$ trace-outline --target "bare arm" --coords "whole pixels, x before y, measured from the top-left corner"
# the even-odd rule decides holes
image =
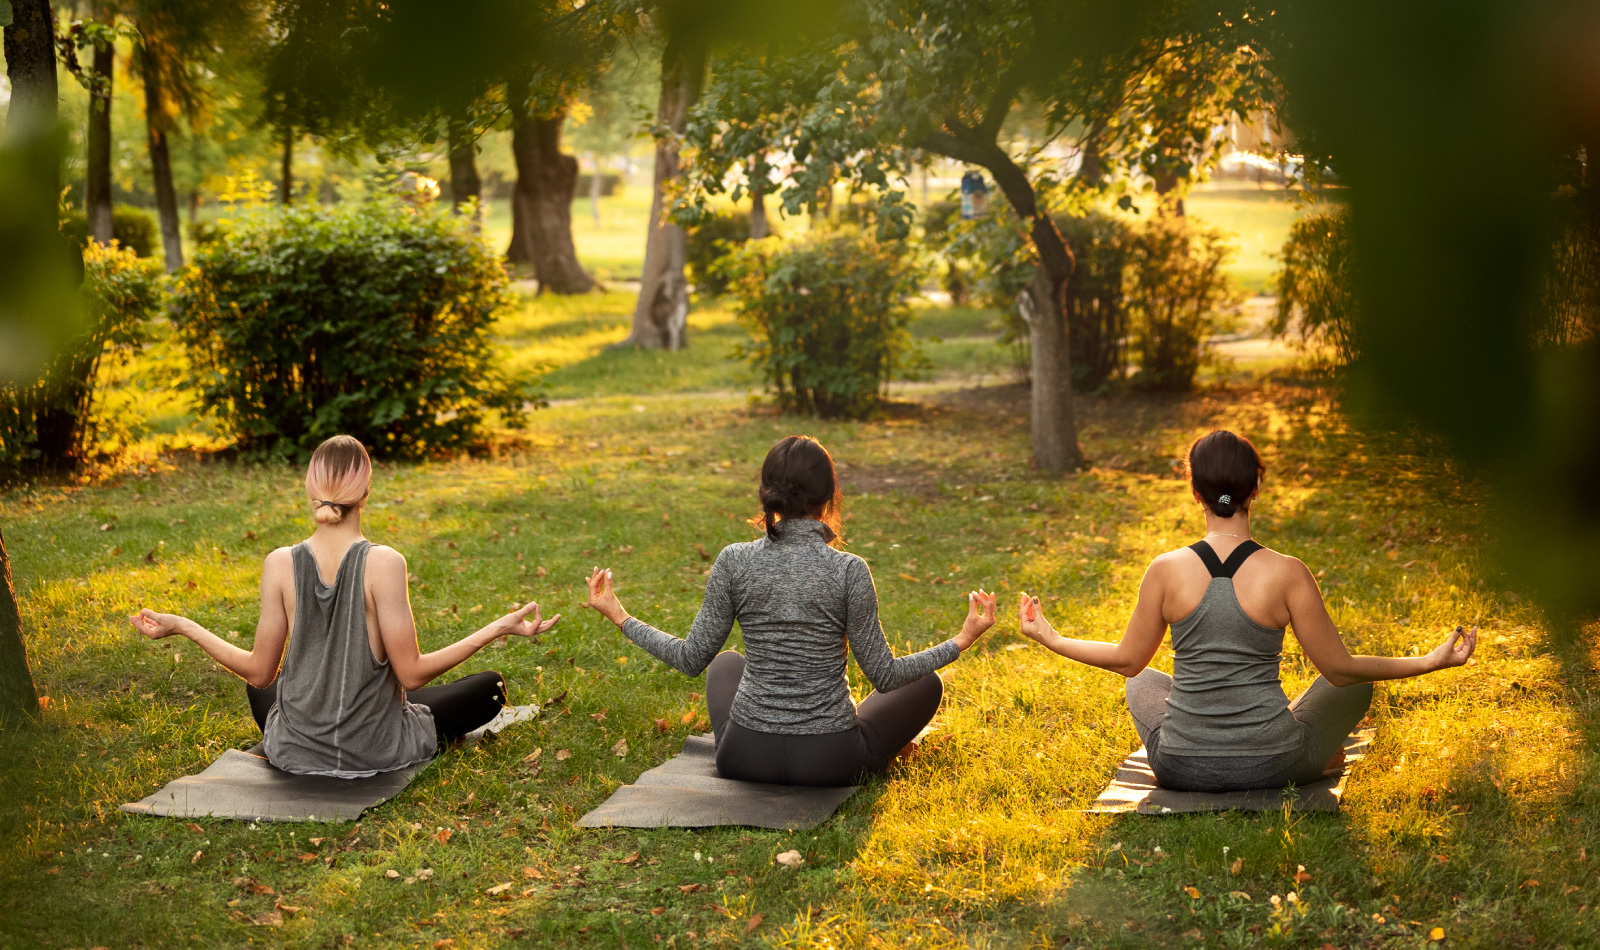
[[[368,574],[377,607],[379,632],[390,663],[402,687],[409,690],[419,688],[463,662],[493,641],[505,636],[534,637],[550,629],[560,618],[559,614],[547,620],[542,620],[537,602],[529,603],[448,646],[426,654],[420,653],[414,620],[409,602],[406,561],[402,555],[386,547],[374,547],[368,557]]]
[[[1439,646],[1421,657],[1382,657],[1350,654],[1329,615],[1314,578],[1302,563],[1294,561],[1294,574],[1287,599],[1293,631],[1305,654],[1322,676],[1335,686],[1407,678],[1465,664],[1475,649],[1477,631],[1455,628]]]
[[[145,608],[129,618],[134,628],[149,639],[160,639],[174,635],[181,635],[193,641],[218,663],[257,688],[264,688],[274,682],[281,662],[289,630],[289,620],[284,607],[283,588],[292,574],[290,548],[280,548],[270,553],[264,563],[260,588],[261,612],[252,648],[248,651],[230,643],[191,620],[180,615],[161,613]]]
[[[1136,604],[1123,637],[1116,643],[1060,637],[1044,617],[1040,600],[1024,592],[1019,607],[1020,628],[1024,635],[1063,656],[1131,678],[1146,668],[1158,649],[1167,628],[1161,609],[1165,593],[1164,586],[1165,568],[1158,562],[1151,565],[1142,579]]]

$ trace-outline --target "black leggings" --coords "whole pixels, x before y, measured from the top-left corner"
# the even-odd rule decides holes
[[[747,661],[736,651],[723,651],[711,662],[706,675],[707,704],[716,740],[717,771],[725,778],[772,784],[811,786],[845,786],[887,769],[897,754],[932,720],[942,698],[943,683],[935,672],[891,692],[875,692],[857,705],[857,727],[841,732],[811,735],[771,734],[748,729],[732,721],[729,712]]]
[[[406,691],[406,701],[428,707],[433,716],[440,747],[459,738],[492,720],[505,706],[505,684],[502,675],[495,671],[484,671],[459,678],[449,683]],[[262,690],[247,684],[246,691],[252,714],[259,728],[264,729],[267,716],[277,699],[277,681]]]

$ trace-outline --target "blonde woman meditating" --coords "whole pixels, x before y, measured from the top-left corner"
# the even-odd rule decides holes
[[[1061,655],[1126,676],[1128,707],[1160,786],[1177,790],[1212,792],[1303,785],[1343,766],[1342,742],[1368,711],[1374,681],[1407,678],[1466,664],[1475,649],[1476,630],[1455,629],[1438,647],[1422,657],[1351,656],[1329,616],[1312,572],[1299,560],[1263,547],[1251,537],[1249,510],[1265,468],[1251,442],[1230,432],[1217,430],[1195,441],[1188,455],[1192,492],[1205,511],[1207,531],[1202,541],[1156,557],[1145,574],[1126,633],[1117,644],[1059,637],[1045,618],[1038,598],[1023,594],[1019,610],[1022,633]],[[1321,675],[1291,703],[1279,680],[1284,629],[1291,626],[1305,654]],[[1170,625],[1174,655],[1173,675],[1147,668]]]
[[[266,557],[261,582],[261,615],[251,650],[239,648],[184,617],[145,609],[129,618],[136,631],[154,640],[178,634],[191,640],[224,667],[244,679],[252,714],[262,731],[265,755],[274,766],[295,773],[356,779],[426,761],[443,745],[489,722],[504,705],[505,683],[499,672],[483,671],[440,686],[425,686],[501,636],[534,636],[551,628],[560,618],[541,619],[537,603],[530,603],[449,646],[427,654],[420,653],[408,596],[406,560],[392,548],[372,544],[361,535],[361,513],[369,493],[371,462],[359,440],[338,435],[322,443],[312,455],[305,483],[316,527],[311,537],[292,547],[276,549]]]
[[[885,639],[870,569],[862,559],[839,549],[843,504],[831,456],[815,439],[793,435],[773,445],[760,472],[761,538],[724,547],[709,572],[704,601],[687,638],[681,639],[630,616],[617,599],[610,570],[596,568],[588,580],[588,605],[616,624],[624,635],[661,661],[691,676],[706,672],[706,700],[716,742],[716,769],[726,778],[783,785],[842,786],[886,769],[932,718],[942,698],[943,683],[935,671],[959,658],[995,621],[995,597],[980,590],[968,594],[968,612],[959,633],[944,642],[909,656],[895,657]],[[845,673],[850,653],[877,692],[854,704]],[[746,654],[721,650],[735,622],[741,627]]]

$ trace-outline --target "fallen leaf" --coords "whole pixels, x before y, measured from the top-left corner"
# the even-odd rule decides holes
[[[192,590],[197,588],[197,583],[193,580],[189,580],[185,585],[186,589]]]
[[[1540,882],[1536,879],[1531,879],[1531,878],[1523,883],[1522,887],[1529,888],[1535,888],[1540,886]]]
[[[394,869],[389,869],[384,872],[386,877],[390,879],[399,879],[401,876],[400,872]]]
[[[273,910],[249,919],[256,926],[269,926],[274,927],[281,926],[283,922],[283,918],[282,913],[277,910]]]
[[[627,545],[616,548],[616,553],[621,554],[629,554],[634,551],[634,547],[631,545]]]
[[[626,865],[635,865],[639,862],[640,858],[639,852],[635,852],[625,858],[611,862]]]
[[[667,719],[662,718],[653,719],[657,732],[664,733],[670,729],[670,724]]]
[[[197,850],[191,858],[191,864],[197,864],[204,854],[203,850]]]
[[[51,708],[53,700],[48,696],[41,696],[39,699],[39,703],[41,711],[47,711]]]
[[[1445,931],[1440,927],[1435,926],[1428,932],[1428,939],[1431,941],[1440,941],[1444,939],[1445,935]]]
[[[685,713],[680,719],[680,723],[685,725],[691,723],[695,718],[696,714],[693,710]]]
[[[205,831],[201,826],[193,822],[187,823],[187,828],[194,833],[204,835]]]
[[[762,914],[755,914],[749,919],[745,928],[745,933],[748,934],[752,932],[760,926],[764,918]]]
[[[298,859],[303,863],[310,862],[316,860],[318,856],[314,853],[308,853],[299,854]]]
[[[243,540],[251,541],[257,539],[257,536],[253,530],[247,530],[243,536]]]
[[[629,750],[628,744],[625,739],[619,739],[611,748],[611,752],[618,757],[625,757]]]
[[[530,879],[543,879],[543,875],[537,870],[530,866],[524,866],[522,872],[525,878]]]
[[[1298,884],[1303,884],[1312,880],[1312,876],[1302,869],[1294,875],[1293,880]]]
[[[316,837],[308,839],[312,846],[319,846],[327,839],[324,837]]]
[[[1230,897],[1246,901],[1250,901],[1252,899],[1249,893],[1241,891],[1230,891]]]
[[[536,568],[535,573],[537,577],[544,577],[549,574],[549,570],[545,566],[541,565]]]
[[[571,752],[567,749],[562,749],[557,752],[555,757],[559,761],[563,761],[571,757]]]
[[[1431,858],[1438,863],[1443,864],[1448,864],[1450,859],[1446,856],[1441,854],[1435,854]]]
[[[702,544],[698,543],[695,546],[696,551],[701,559],[704,561],[708,561],[712,559],[712,555],[706,551]]]
[[[608,707],[604,707],[598,712],[589,714],[590,718],[596,721],[604,721],[607,717]]]
[[[920,583],[919,578],[908,573],[901,572],[897,576],[902,579],[912,582]]]
[[[1242,871],[1243,863],[1242,858],[1235,858],[1230,867],[1230,874],[1233,876],[1238,876]]]
[[[542,755],[542,746],[541,748],[537,748],[531,753],[523,758],[523,763],[532,763],[538,760]]]
[[[289,905],[279,902],[275,904],[275,908],[284,914],[292,917],[300,912],[301,907],[293,905]]]
[[[1187,886],[1182,889],[1191,899],[1199,900],[1202,895],[1198,889],[1192,886]]]
[[[444,844],[448,843],[453,834],[451,829],[446,828],[440,830],[433,836],[439,843]]]
[[[419,868],[416,873],[416,877],[420,880],[428,880],[432,878],[435,873],[433,869],[429,868]]]
[[[112,525],[109,523],[104,523],[100,526],[99,531],[106,532],[112,530]]]
[[[678,889],[684,894],[699,892],[697,891],[703,890],[703,885],[698,883],[692,883],[690,884],[678,885]]]
[[[434,950],[441,950],[441,948],[454,946],[455,942],[453,938],[443,938],[434,942],[433,945]]]
[[[483,892],[489,896],[495,896],[503,893],[512,887],[510,881],[492,886]]]
[[[777,863],[783,866],[791,868],[797,868],[804,863],[804,859],[799,851],[795,850],[790,850],[778,854],[775,859]]]
[[[658,916],[664,913],[665,909],[664,907],[659,906],[651,909],[650,914]]]

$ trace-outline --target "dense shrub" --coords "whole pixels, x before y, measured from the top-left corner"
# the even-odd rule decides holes
[[[378,455],[409,455],[456,449],[477,438],[486,409],[501,409],[514,422],[528,392],[508,384],[492,369],[490,326],[497,312],[509,302],[508,280],[494,254],[473,234],[466,219],[384,198],[332,207],[309,206],[256,217],[235,227],[214,243],[200,247],[174,293],[174,324],[190,353],[202,402],[216,413],[246,455],[300,457],[337,432],[354,435]]]
[[[154,216],[140,209],[124,205],[118,205],[113,208],[113,237],[121,246],[132,250],[138,257],[150,257],[159,244],[159,226]],[[84,212],[74,210],[64,215],[60,225],[61,231],[74,240],[80,248],[87,244],[89,232],[87,217]]]
[[[922,227],[922,244],[935,258],[935,267],[940,288],[948,294],[952,305],[965,306],[972,296],[971,262],[955,253],[949,253],[955,235],[954,226],[960,222],[960,205],[958,201],[942,200],[929,203],[920,210],[918,220]]]
[[[1541,284],[1541,318],[1536,331],[1536,343],[1566,347],[1600,337],[1600,223],[1593,215],[1593,198],[1575,193],[1558,194],[1556,206],[1558,228],[1550,257],[1545,266]]]
[[[1222,270],[1232,255],[1232,248],[1222,231],[1198,223],[1186,216],[1159,212],[1130,234],[1122,286],[1133,354],[1140,367],[1132,382],[1142,388],[1166,391],[1188,391],[1206,355],[1206,341],[1228,319],[1237,315],[1242,300],[1239,290]]]
[[[1353,253],[1347,216],[1342,210],[1306,216],[1295,222],[1282,252],[1284,266],[1278,277],[1278,309],[1272,328],[1275,337],[1295,333],[1302,349],[1325,352],[1334,364],[1348,365],[1361,354],[1357,329],[1357,307],[1352,278]]]
[[[717,266],[722,259],[749,239],[749,213],[741,211],[706,214],[697,224],[687,229],[688,243],[686,260],[688,273],[697,293],[707,297],[722,296],[728,292],[728,278]]]
[[[829,418],[859,418],[873,411],[891,377],[922,364],[907,327],[912,316],[908,302],[918,290],[920,275],[902,242],[878,242],[853,229],[839,229],[783,244],[773,239],[746,243],[722,265],[737,300],[737,315],[751,335],[751,343],[740,351],[774,392],[782,409]]]
[[[105,359],[125,359],[143,344],[145,324],[159,306],[163,277],[162,265],[114,242],[110,247],[92,243],[84,250],[84,293],[87,318],[85,330],[50,361],[39,379],[25,386],[0,385],[0,481],[21,476],[69,469],[90,459],[101,421],[96,412],[97,379]]]

